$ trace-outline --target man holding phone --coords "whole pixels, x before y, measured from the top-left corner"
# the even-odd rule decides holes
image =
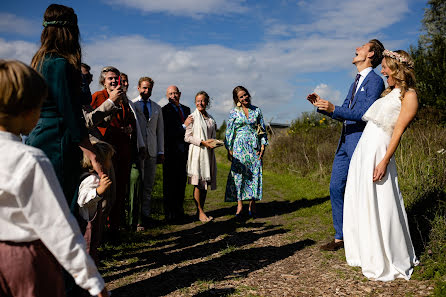
[[[92,102],[92,97],[89,86],[92,81],[92,75],[90,72],[90,66],[82,62],[81,67],[81,77],[82,109],[85,121],[86,126],[89,130],[89,134],[94,137],[98,139],[103,138],[97,127],[98,125],[107,126],[113,116],[119,109],[119,102],[120,96],[114,96],[106,100],[98,107],[94,109],[90,106],[91,100]]]
[[[128,131],[136,131],[136,120],[134,114],[126,100],[123,100],[124,93],[121,84],[120,71],[113,66],[107,66],[102,69],[99,81],[100,84],[104,86],[104,89],[93,94],[91,105],[94,109],[98,107],[106,101],[109,100],[118,106],[118,110],[112,117],[109,123],[98,126],[101,134],[101,140],[105,141],[113,145],[116,151],[113,157],[113,165],[115,173],[115,177],[116,197],[109,216],[110,229],[115,232],[119,227],[123,227],[123,220],[125,216],[125,202],[127,195],[127,190],[130,177],[132,146],[131,135]]]

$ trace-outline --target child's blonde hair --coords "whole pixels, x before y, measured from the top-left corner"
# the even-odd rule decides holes
[[[11,116],[16,116],[23,112],[29,111],[35,109],[40,108],[44,100],[48,94],[48,89],[45,80],[40,74],[30,67],[19,61],[13,60],[0,60],[0,118]]]
[[[92,142],[94,149],[95,147],[96,153],[96,158],[97,162],[102,163],[106,161],[106,160],[110,158],[111,159],[115,152],[115,151],[112,145],[106,142],[100,141],[96,141],[98,142]],[[93,169],[91,161],[84,152],[83,157],[83,159],[81,163],[82,168],[86,169],[91,170]]]

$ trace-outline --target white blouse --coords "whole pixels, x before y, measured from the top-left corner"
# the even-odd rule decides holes
[[[57,260],[74,278],[77,284],[88,291],[92,296],[100,293],[104,287],[104,282],[97,269],[92,259],[86,252],[86,245],[77,223],[70,211],[52,165],[48,158],[41,150],[21,143],[20,138],[12,133],[0,131],[0,241],[28,242],[40,239]]]
[[[89,221],[93,219],[96,213],[97,209],[98,202],[103,198],[98,195],[96,189],[99,185],[100,179],[98,175],[93,173],[83,179],[79,187],[78,200],[77,200],[79,207],[79,214],[84,220]]]

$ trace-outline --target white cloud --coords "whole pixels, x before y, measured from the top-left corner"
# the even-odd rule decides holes
[[[220,122],[226,118],[233,105],[232,96],[232,89],[239,84],[247,87],[253,97],[253,104],[262,108],[265,118],[284,122],[292,120],[305,110],[311,110],[311,105],[304,99],[314,88],[310,81],[295,83],[298,76],[304,77],[310,73],[329,71],[349,71],[353,69],[351,62],[358,41],[315,37],[306,39],[268,42],[253,50],[237,50],[217,45],[208,45],[183,47],[148,39],[137,35],[98,39],[83,45],[83,61],[91,66],[94,80],[91,86],[92,91],[99,90],[98,80],[100,68],[111,64],[129,75],[130,82],[129,97],[133,98],[137,96],[136,84],[140,76],[151,76],[155,82],[152,99],[164,105],[166,88],[170,85],[177,85],[182,93],[181,102],[193,108],[194,96],[199,90],[206,90],[213,99],[210,113]],[[38,47],[26,42],[6,42],[0,39],[0,56],[13,57],[28,62]],[[321,91],[327,99],[334,101],[339,100],[340,92],[331,87],[319,85],[316,89]]]
[[[38,48],[37,44],[32,43],[25,41],[10,41],[8,42],[0,37],[0,58],[7,59],[14,59],[19,60],[27,64],[29,64],[33,56]]]
[[[167,67],[167,71],[170,72],[180,72],[191,71],[195,70],[199,66],[193,58],[192,54],[190,52],[180,51],[176,51],[172,57],[166,57],[166,60],[168,60]]]
[[[153,1],[143,0],[113,0],[104,2],[113,6],[122,5],[132,8],[138,9],[143,12],[160,12],[175,15],[198,17],[208,14],[221,15],[231,13],[241,13],[246,11],[247,7],[243,5],[246,0],[166,0],[158,0]]]
[[[163,98],[157,101],[156,102],[161,106],[163,106],[167,104],[168,102],[167,98],[165,97],[163,97]]]
[[[6,13],[0,12],[0,32],[5,33],[10,33],[15,34],[26,35],[26,36],[35,34],[41,30],[36,21],[31,21],[27,19],[19,17],[16,15],[10,13]]]
[[[313,89],[298,88],[290,77],[313,72],[329,71],[352,68],[351,61],[357,41],[352,40],[314,39],[284,41],[264,44],[253,50],[237,50],[217,45],[211,45],[180,47],[135,35],[109,38],[107,49],[104,51],[104,40],[97,40],[84,46],[84,61],[91,65],[95,80],[91,88],[98,91],[97,81],[100,69],[107,65],[113,65],[130,76],[129,98],[138,96],[135,85],[140,76],[151,76],[155,82],[152,98],[154,101],[164,103],[165,91],[168,86],[173,84],[177,85],[182,93],[181,102],[193,108],[194,95],[200,90],[206,90],[213,100],[210,112],[220,122],[227,117],[233,105],[232,90],[236,85],[243,85],[249,89],[253,98],[253,104],[261,107],[267,119],[275,118],[278,122],[277,114],[281,114],[280,121],[291,121],[303,110],[312,109],[305,100],[306,94]],[[339,98],[339,91],[334,91],[334,100]]]
[[[318,85],[317,85],[314,90],[313,92],[318,94],[323,99],[331,101],[334,105],[339,105],[343,103],[341,96],[341,92],[327,85],[327,84],[322,83]]]
[[[297,24],[284,24],[279,20],[273,21],[269,21],[270,25],[266,29],[267,34],[272,35],[287,36],[291,35],[308,36],[315,34],[321,34],[325,36],[348,38],[364,36],[372,34],[385,29],[401,20],[409,11],[408,0],[377,0],[373,1],[365,0],[346,0],[342,1],[322,0],[315,0],[311,2],[299,2],[299,7],[315,21],[309,23]]]

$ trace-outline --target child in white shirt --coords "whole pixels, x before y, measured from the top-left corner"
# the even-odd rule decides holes
[[[38,122],[43,99],[48,95],[45,80],[33,69],[20,62],[0,60],[0,260],[0,296],[66,296],[60,264],[71,274],[79,286],[89,291],[90,295],[108,296],[104,282],[91,258],[86,251],[85,243],[76,221],[71,213],[51,163],[41,150],[21,143],[20,134],[28,134]]]
[[[98,265],[97,247],[99,247],[105,222],[105,216],[102,207],[102,202],[105,193],[110,187],[112,183],[109,177],[104,173],[101,178],[94,170],[91,161],[85,153],[84,155],[82,165],[82,167],[88,171],[81,175],[81,182],[79,188],[78,195],[79,215],[84,222],[79,225],[86,226],[84,233],[84,238],[87,244],[87,250]],[[112,157],[114,153],[114,150],[112,146],[106,142],[99,141],[92,144],[96,151],[96,160],[102,164],[104,172],[109,172],[112,166]]]

